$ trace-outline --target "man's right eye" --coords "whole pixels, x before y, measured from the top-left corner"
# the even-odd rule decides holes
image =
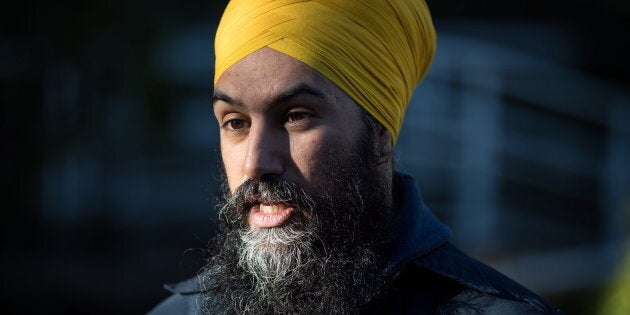
[[[242,130],[242,129],[247,127],[247,123],[245,120],[239,119],[231,119],[229,120],[223,124],[223,127],[229,130],[233,131],[237,131]]]

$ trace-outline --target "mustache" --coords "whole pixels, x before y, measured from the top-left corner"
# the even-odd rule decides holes
[[[227,228],[239,227],[243,228],[247,227],[246,220],[250,210],[254,205],[261,204],[276,204],[283,203],[293,207],[295,212],[304,216],[309,216],[315,207],[315,202],[311,195],[304,190],[299,184],[287,180],[270,177],[264,177],[259,180],[248,179],[238,187],[234,193],[225,192],[223,197],[224,201],[220,203],[219,216]]]

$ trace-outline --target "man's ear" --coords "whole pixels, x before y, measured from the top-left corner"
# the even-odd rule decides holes
[[[393,153],[393,140],[391,135],[389,131],[382,125],[378,122],[376,133],[377,137],[374,150],[377,154],[378,160],[378,164],[387,163],[391,162],[392,157]]]

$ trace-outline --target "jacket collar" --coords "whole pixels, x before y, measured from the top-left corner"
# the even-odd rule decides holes
[[[398,192],[399,202],[398,210],[399,216],[398,235],[394,243],[395,247],[391,255],[391,261],[387,268],[388,272],[396,272],[400,270],[409,262],[425,255],[448,242],[452,233],[448,228],[441,224],[424,203],[414,178],[408,175],[396,172],[394,177]]]
[[[510,294],[526,299],[527,291],[503,276],[497,276],[496,271],[463,253],[449,242],[451,231],[439,222],[424,203],[414,179],[408,175],[397,173],[396,177],[401,199],[399,210],[401,214],[399,227],[400,231],[392,261],[385,271],[392,272],[400,272],[407,264],[412,263],[451,279],[467,287],[491,294],[499,294],[501,290],[487,278],[492,277],[501,287],[512,288]]]

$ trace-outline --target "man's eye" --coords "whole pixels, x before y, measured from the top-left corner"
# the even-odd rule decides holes
[[[296,122],[304,119],[308,117],[308,114],[303,112],[292,112],[287,115],[287,121],[290,122]]]
[[[229,129],[232,130],[236,130],[234,131],[240,130],[246,127],[247,127],[247,122],[241,119],[230,119],[230,120],[224,123],[224,127]]]

